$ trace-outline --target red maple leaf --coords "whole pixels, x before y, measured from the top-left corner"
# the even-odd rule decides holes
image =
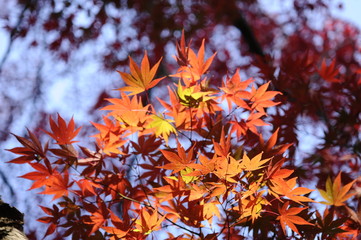
[[[323,79],[329,82],[340,83],[342,80],[335,77],[339,74],[339,72],[338,68],[335,67],[336,61],[336,59],[334,59],[328,67],[326,64],[326,62],[324,58],[321,65],[321,67],[318,71],[318,72]]]
[[[58,113],[58,123],[57,123],[53,120],[51,116],[50,115],[49,121],[52,132],[44,131],[45,132],[49,135],[55,140],[57,141],[57,144],[62,145],[71,144],[78,141],[72,141],[72,139],[76,137],[79,132],[81,128],[82,127],[75,129],[75,125],[72,117],[68,124],[67,125],[65,121]]]

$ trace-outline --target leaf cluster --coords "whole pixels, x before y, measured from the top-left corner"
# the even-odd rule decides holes
[[[72,119],[67,123],[59,114],[57,121],[49,119],[52,132],[45,131],[52,139],[53,143],[42,144],[30,130],[28,138],[15,136],[22,145],[9,151],[21,156],[9,162],[19,164],[29,164],[34,170],[21,177],[34,181],[31,189],[42,188],[40,194],[53,195],[54,205],[41,207],[46,216],[39,218],[40,222],[46,223],[48,227],[44,237],[57,233],[63,237],[70,236],[75,239],[146,239],[159,231],[165,231],[170,239],[227,239],[236,235],[240,238],[252,237],[259,239],[293,237],[297,239],[325,236],[330,238],[343,237],[356,237],[359,233],[360,219],[351,216],[353,211],[346,203],[355,194],[349,193],[355,181],[350,182],[343,187],[340,173],[334,181],[327,179],[326,190],[319,190],[326,202],[317,203],[310,195],[314,190],[300,185],[297,173],[286,164],[291,160],[285,156],[291,144],[278,144],[279,129],[275,131],[266,141],[262,134],[262,126],[267,126],[267,109],[276,107],[278,103],[274,99],[281,92],[269,90],[270,81],[257,87],[253,79],[242,81],[238,70],[232,75],[219,80],[220,86],[210,85],[208,72],[215,55],[206,58],[205,43],[204,39],[197,53],[186,42],[183,34],[178,46],[176,60],[180,66],[174,75],[154,79],[161,60],[151,68],[146,51],[139,66],[130,56],[130,73],[118,72],[127,86],[119,88],[119,97],[106,99],[110,104],[102,109],[108,112],[103,118],[103,123],[92,123],[98,131],[94,136],[94,149],[74,145],[74,139],[80,131]],[[156,85],[168,80],[168,98],[152,98],[151,91],[156,91]],[[328,71],[326,65],[322,65],[322,75],[334,81],[334,71]],[[313,206],[318,204],[330,205],[322,216]],[[349,216],[333,222],[334,218],[343,215]],[[345,208],[349,214],[344,213]]]

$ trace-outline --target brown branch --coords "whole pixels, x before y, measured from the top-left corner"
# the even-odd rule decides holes
[[[265,55],[260,44],[256,38],[250,26],[246,20],[241,13],[240,13],[233,23],[234,26],[241,31],[242,35],[247,43],[249,47],[250,52],[263,56]]]

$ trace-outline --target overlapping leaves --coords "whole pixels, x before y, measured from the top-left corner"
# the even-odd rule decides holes
[[[129,61],[130,73],[118,72],[127,86],[117,89],[121,92],[119,98],[108,98],[110,104],[102,109],[109,112],[103,118],[103,123],[93,122],[96,131],[95,151],[81,145],[79,153],[72,144],[79,131],[72,118],[68,124],[59,114],[57,123],[49,117],[51,132],[45,132],[56,141],[55,148],[49,148],[47,144],[43,145],[33,133],[29,131],[29,138],[15,136],[23,146],[9,150],[21,156],[9,162],[20,164],[30,164],[34,170],[21,176],[34,182],[30,189],[43,188],[41,194],[52,195],[55,203],[52,208],[40,207],[48,215],[38,220],[49,225],[45,236],[51,235],[59,228],[63,238],[71,234],[74,239],[145,239],[156,231],[168,231],[164,226],[175,226],[191,239],[218,239],[234,237],[231,232],[242,238],[247,236],[237,231],[238,227],[246,226],[249,231],[267,236],[271,234],[279,238],[304,234],[303,227],[311,227],[317,236],[331,227],[334,234],[342,233],[350,224],[340,220],[336,225],[329,223],[328,215],[324,218],[318,214],[315,220],[308,212],[310,202],[316,203],[310,196],[312,189],[300,186],[294,170],[284,167],[289,160],[283,156],[292,144],[277,145],[278,130],[265,142],[259,128],[266,125],[267,109],[278,104],[273,99],[281,93],[269,90],[271,82],[264,83],[257,88],[253,79],[242,81],[238,70],[220,86],[208,86],[207,75],[215,54],[206,59],[205,40],[201,45],[197,54],[185,42],[184,33],[177,47],[179,69],[175,75],[177,84],[170,83],[168,87],[169,99],[161,98],[154,99],[149,93],[163,78],[154,79],[160,60],[151,68],[146,51],[139,66],[130,56]],[[328,205],[339,207],[346,206],[346,201],[354,195],[349,192],[355,180],[342,187],[340,173],[333,182],[329,178],[326,182],[326,190],[319,190]],[[321,76],[335,77],[335,72],[322,64]],[[228,111],[224,110],[224,105],[228,105]],[[204,237],[204,232],[212,233]]]

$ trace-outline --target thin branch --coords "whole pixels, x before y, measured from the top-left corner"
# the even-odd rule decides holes
[[[3,185],[2,186],[6,185],[7,186],[9,190],[11,195],[14,196],[15,196],[15,192],[12,186],[11,185],[8,181],[7,177],[4,173],[4,172],[0,170],[0,176],[3,182]]]

